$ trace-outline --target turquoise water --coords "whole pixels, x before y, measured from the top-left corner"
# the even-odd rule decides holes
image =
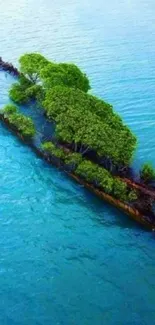
[[[144,231],[125,215],[110,207],[67,178],[64,174],[49,166],[34,155],[29,148],[23,145],[4,128],[0,124],[0,273],[0,325],[130,325],[147,325],[154,324],[155,314],[155,239],[154,234]],[[137,168],[144,160],[151,160],[154,164],[155,150],[154,141],[155,107],[155,4],[154,0],[101,1],[63,0],[13,0],[6,0],[1,3],[0,18],[0,56],[16,64],[19,56],[24,52],[37,51],[41,52],[51,59],[61,61],[72,61],[80,65],[90,77],[93,92],[113,104],[139,138],[138,148],[134,163]],[[8,101],[7,91],[12,79],[0,72],[0,108]]]

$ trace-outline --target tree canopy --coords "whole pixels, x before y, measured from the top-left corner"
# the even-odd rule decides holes
[[[28,79],[34,83],[40,81],[45,88],[52,88],[53,86],[60,85],[81,89],[82,91],[87,92],[90,88],[89,81],[85,73],[82,72],[75,64],[69,63],[57,63],[48,61],[45,57],[38,53],[31,53],[22,55],[19,60],[20,66],[20,70]]]
[[[58,146],[51,142],[46,142],[42,144],[42,149],[52,156],[55,156],[60,159],[63,163],[71,165],[73,168],[73,172],[77,175],[85,179],[89,183],[91,183],[100,188],[104,190],[106,193],[111,194],[116,198],[123,201],[127,201],[132,202],[136,200],[137,196],[136,192],[128,188],[126,183],[120,179],[117,178],[111,175],[105,168],[101,167],[87,159],[83,158],[81,154],[72,152],[65,152],[62,148],[56,147]]]
[[[114,163],[129,164],[133,154],[136,144],[136,139],[128,127],[124,125],[122,120],[113,110],[112,106],[94,96],[85,93],[79,90],[62,86],[56,86],[46,92],[45,100],[43,103],[47,116],[56,121],[56,133],[59,139],[69,143],[84,145],[84,150],[91,149],[95,150],[99,156],[105,156],[113,160]]]
[[[142,167],[140,171],[140,175],[142,180],[147,183],[147,182],[151,181],[155,179],[155,170],[152,166],[151,164],[147,163],[145,163]]]
[[[10,105],[6,105],[3,110],[4,116],[8,119],[9,123],[17,129],[23,136],[23,137],[30,138],[34,136],[35,134],[35,127],[33,122],[31,118],[19,113],[17,107],[11,104]]]
[[[20,70],[30,81],[35,82],[38,80],[39,76],[40,70],[46,66],[49,62],[45,57],[38,53],[29,53],[22,55],[19,60],[20,66]]]
[[[90,88],[89,81],[85,74],[74,64],[64,63],[56,64],[58,63],[51,63],[47,65],[40,71],[40,78],[46,88],[53,88],[51,87],[62,85],[77,89],[81,89],[83,92],[87,92]]]
[[[21,78],[18,84],[15,84],[10,91],[10,97],[19,104],[27,102],[32,99],[44,98],[42,105],[46,112],[47,117],[55,121],[56,125],[56,135],[58,139],[71,145],[75,151],[79,151],[83,154],[90,150],[96,153],[98,157],[107,159],[114,165],[129,165],[131,161],[136,145],[136,138],[131,131],[123,122],[121,118],[113,109],[111,105],[100,99],[87,93],[90,87],[88,78],[76,65],[67,63],[59,63],[51,62],[38,53],[30,53],[22,56],[19,61],[20,63]]]

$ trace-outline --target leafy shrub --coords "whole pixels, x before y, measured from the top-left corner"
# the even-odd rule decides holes
[[[10,123],[15,126],[20,133],[25,137],[33,137],[35,133],[35,129],[34,124],[31,118],[30,118],[18,113],[12,113],[14,114],[10,114],[9,118],[8,118]]]
[[[154,179],[155,179],[155,171],[153,167],[148,163],[147,163],[145,164],[144,164],[140,172],[141,179],[145,182],[148,182]]]
[[[72,152],[74,153],[66,153],[65,163],[71,165],[77,166],[78,165],[82,162],[82,158],[83,159],[81,154],[80,153],[76,153]]]
[[[22,88],[26,89],[34,85],[34,83],[27,78],[22,74],[21,74],[19,78],[19,82],[22,87]]]
[[[29,100],[35,99],[42,98],[43,92],[43,90],[42,86],[38,85],[34,85],[30,87],[25,90],[26,96]]]
[[[90,88],[89,81],[87,77],[75,64],[61,63],[60,64],[54,63],[50,63],[44,67],[40,72],[40,78],[43,82],[46,88],[51,88],[55,86],[63,85],[68,87],[72,87],[77,89],[81,89],[83,92],[87,92]]]
[[[10,97],[15,103],[20,104],[25,104],[29,99],[29,98],[26,93],[22,86],[18,83],[14,83],[16,84],[13,84],[9,92],[9,95]]]
[[[58,138],[66,142],[71,143],[76,146],[77,143],[82,144],[84,148],[88,148],[92,149],[101,157],[109,157],[113,163],[129,164],[131,160],[136,144],[136,138],[128,128],[123,123],[121,119],[113,110],[111,106],[103,101],[80,90],[62,86],[59,85],[49,90],[47,90],[43,106],[49,119],[52,119],[56,121],[56,134]]]
[[[3,111],[5,114],[5,115],[14,114],[12,113],[17,113],[17,107],[11,104],[7,104],[9,105],[6,105]]]
[[[83,160],[78,166],[76,170],[76,173],[84,178],[89,182],[95,183],[95,185],[97,185],[103,188],[106,193],[111,193],[113,188],[113,179],[109,172],[105,169],[101,167],[100,167],[96,164],[92,163],[92,162],[87,160]]]
[[[90,161],[86,160],[83,160],[78,166],[76,170],[76,174],[77,174],[85,178],[86,178],[87,181],[92,182],[96,180],[97,181],[96,177],[98,172],[98,166]]]
[[[35,133],[35,127],[33,122],[31,118],[27,117],[22,114],[18,113],[16,106],[12,105],[6,105],[3,110],[4,114],[8,119],[10,123],[11,124],[25,137],[33,137]]]
[[[42,145],[42,149],[49,153],[50,154],[56,156],[56,157],[61,159],[65,159],[65,154],[63,150],[63,149],[56,147],[54,143],[50,142],[44,142]]]
[[[123,201],[127,201],[127,187],[126,183],[116,178],[114,179],[113,190],[113,195],[118,199]]]
[[[48,63],[49,65],[49,61],[40,54],[38,53],[27,53],[23,55],[22,55],[19,60],[20,66],[20,70],[30,81],[34,83],[38,81],[40,70],[46,66]]]
[[[136,191],[135,190],[131,190],[128,195],[128,200],[129,202],[133,202],[137,200],[138,197]]]

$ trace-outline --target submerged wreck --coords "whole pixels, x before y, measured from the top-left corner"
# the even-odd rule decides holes
[[[155,212],[154,208],[155,192],[151,182],[155,177],[155,173],[152,167],[145,163],[140,172],[136,177],[130,166],[134,152],[136,148],[136,138],[129,128],[124,124],[120,116],[114,111],[112,106],[100,99],[88,93],[90,86],[88,78],[78,67],[73,64],[61,63],[57,64],[49,61],[41,55],[36,53],[24,54],[19,60],[20,66],[19,72],[12,64],[6,63],[0,58],[0,70],[4,70],[18,78],[16,84],[13,84],[9,92],[9,96],[16,105],[12,104],[6,105],[0,112],[0,120],[15,134],[25,143],[31,147],[37,155],[43,158],[49,163],[63,170],[73,179],[102,199],[123,211],[133,219],[147,228],[151,230],[155,230]],[[36,126],[32,111],[37,105],[37,111],[42,119],[39,125]],[[25,115],[21,107],[24,103],[25,107]],[[26,111],[27,107],[31,107],[28,115]],[[46,123],[48,123],[48,133],[47,130]]]

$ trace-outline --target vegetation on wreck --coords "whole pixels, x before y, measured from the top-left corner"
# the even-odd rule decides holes
[[[10,90],[10,98],[18,104],[24,104],[34,100],[40,103],[46,117],[55,124],[55,144],[50,141],[42,143],[42,150],[49,155],[61,162],[64,169],[76,175],[81,179],[115,198],[132,206],[136,207],[143,212],[147,206],[147,215],[153,212],[153,204],[147,196],[143,202],[143,207],[141,210],[141,203],[143,196],[139,190],[134,190],[124,179],[115,175],[122,175],[115,172],[118,170],[129,168],[136,148],[137,139],[128,126],[126,126],[121,118],[114,110],[112,106],[101,99],[94,96],[89,93],[90,85],[87,76],[74,64],[51,62],[38,53],[30,53],[22,56],[19,61],[20,67],[18,83],[14,84]],[[21,114],[12,107],[5,108],[4,113],[10,123],[14,124],[18,130],[25,122],[22,121]],[[146,163],[140,171],[140,176],[143,183],[147,183],[155,178],[155,171]],[[31,119],[31,126],[28,132],[32,138],[35,133],[35,128]]]
[[[32,53],[28,54],[24,54],[19,60],[20,66],[20,70],[31,82],[36,83],[40,82],[44,88],[51,88],[57,85],[62,85],[70,87],[73,87],[77,89],[81,89],[82,91],[87,92],[90,88],[89,81],[87,77],[75,64],[61,63],[57,63],[51,62],[38,53]]]
[[[101,99],[89,94],[90,85],[87,76],[74,64],[51,62],[39,53],[28,53],[21,56],[19,60],[20,66],[20,75],[18,83],[14,84],[10,90],[10,98],[18,104],[25,104],[32,100],[36,100],[40,102],[45,111],[47,117],[55,122],[56,128],[56,134],[58,141],[63,143],[76,153],[80,153],[85,156],[98,163],[112,172],[116,170],[126,170],[130,165],[136,148],[137,140],[135,136],[132,132],[124,123],[120,116],[114,110],[112,106]],[[145,182],[150,181],[154,176],[147,164],[140,172],[141,179]]]
[[[121,119],[113,110],[112,106],[94,96],[75,89],[62,86],[56,86],[47,91],[43,105],[44,108],[48,117],[56,122],[56,134],[60,141],[71,144],[72,148],[75,152],[78,151],[85,154],[92,150],[94,150],[99,157],[106,157],[111,159],[111,163],[127,165],[130,163],[136,144],[136,138],[132,133],[127,126],[124,125]]]
[[[24,115],[18,112],[18,110],[16,107],[16,106],[9,104],[11,105],[6,105],[3,110],[4,117],[7,118],[10,124],[24,137],[28,138],[32,138],[35,134],[35,127],[33,122],[31,118]]]
[[[101,167],[94,163],[82,157],[82,155],[78,153],[66,152],[62,148],[57,147],[54,143],[50,142],[46,142],[42,144],[42,148],[51,155],[61,159],[64,164],[70,165],[72,173],[73,172],[98,188],[102,189],[106,193],[113,195],[116,198],[122,201],[131,202],[135,201],[138,197],[135,191],[128,188],[125,182],[117,178],[112,176],[105,168]]]
[[[136,138],[131,131],[123,122],[119,115],[114,111],[112,106],[100,99],[89,94],[88,91],[90,88],[89,81],[85,74],[77,67],[73,64],[61,63],[57,64],[49,61],[39,54],[35,53],[23,55],[19,61],[21,74],[25,76],[19,79],[19,83],[12,86],[10,93],[10,98],[19,104],[25,103],[33,99],[37,99],[37,95],[45,99],[41,102],[48,118],[56,121],[56,135],[59,140],[71,146],[72,150],[85,154],[93,150],[97,157],[109,161],[111,170],[118,164],[127,166],[130,164],[136,145]]]
[[[148,183],[153,180],[155,179],[155,170],[152,166],[151,164],[147,163],[145,163],[142,167],[140,171],[140,175],[142,180],[146,183]]]
[[[42,86],[33,83],[29,80],[23,75],[21,75],[19,79],[19,82],[13,84],[9,92],[10,99],[14,101],[15,103],[20,104],[25,104],[33,100],[38,100],[42,97],[43,91]]]

